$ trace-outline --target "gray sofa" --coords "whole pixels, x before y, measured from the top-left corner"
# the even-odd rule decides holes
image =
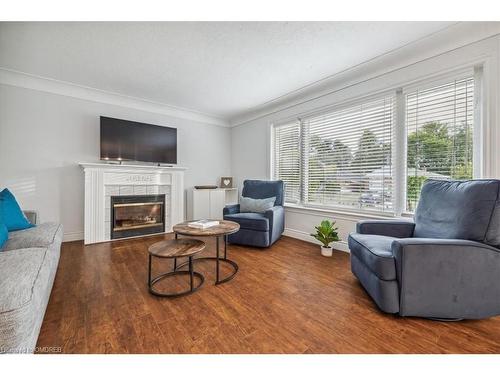
[[[351,234],[348,239],[351,256],[351,270],[382,311],[401,315],[443,319],[480,319],[500,314],[500,284],[498,280],[500,272],[500,180],[445,181],[429,180],[424,184],[413,221],[395,220],[373,220],[358,222],[356,233]]]
[[[0,253],[0,353],[31,353],[35,351],[36,344],[51,291],[58,264],[63,231],[61,225],[54,223],[43,223],[29,229],[11,232],[9,234],[9,239]],[[36,223],[36,215],[32,212],[26,212],[28,218],[32,223]]]

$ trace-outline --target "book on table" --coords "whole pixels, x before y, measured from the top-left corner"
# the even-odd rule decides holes
[[[219,225],[219,221],[206,219],[201,219],[203,220],[199,220],[188,223],[188,226],[193,228],[200,229],[206,229],[214,226]]]

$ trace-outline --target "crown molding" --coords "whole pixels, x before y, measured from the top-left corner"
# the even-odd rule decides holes
[[[0,84],[25,88],[89,101],[119,106],[178,118],[188,120],[225,127],[231,126],[227,121],[216,116],[195,111],[166,104],[97,89],[72,83],[43,77],[0,67]]]
[[[413,42],[338,73],[293,91],[229,119],[231,126],[236,127],[267,116],[314,100],[344,89],[398,70],[453,50],[500,34],[500,22],[458,22],[450,26]]]

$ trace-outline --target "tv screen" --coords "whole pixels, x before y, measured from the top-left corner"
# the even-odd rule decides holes
[[[101,160],[136,161],[175,164],[177,163],[177,129],[173,128],[106,117],[100,116],[100,125]]]

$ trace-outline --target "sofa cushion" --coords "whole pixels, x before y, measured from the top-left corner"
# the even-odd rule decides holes
[[[19,230],[25,229],[33,227],[33,224],[31,224],[22,211],[14,196],[8,189],[4,189],[4,190],[0,192],[0,222],[3,222],[6,226],[9,232]]]
[[[34,351],[57,268],[60,252],[62,229],[57,232],[55,241],[48,248],[30,248],[0,253],[0,287],[2,291],[0,302],[0,352],[25,353]]]
[[[50,222],[46,222],[38,225],[32,228],[11,232],[9,234],[9,238],[3,249],[4,251],[34,247],[46,247],[53,243],[59,228],[60,228],[60,224]]]
[[[0,251],[2,250],[5,243],[7,242],[8,238],[8,231],[6,226],[4,223],[0,222]]]
[[[260,213],[237,213],[235,214],[224,215],[224,219],[227,220],[234,221],[240,224],[240,229],[245,229],[257,231],[269,231],[269,221],[267,217]]]
[[[485,241],[486,234],[499,193],[500,185],[500,180],[441,181],[437,180],[429,180],[423,185],[414,220],[415,224],[414,237],[460,239],[479,241]]]
[[[17,309],[28,303],[31,299],[33,285],[36,279],[47,249],[45,248],[27,248],[14,251],[2,253],[0,257],[0,289],[2,292],[2,298],[0,298],[0,313]]]
[[[349,234],[348,242],[351,253],[378,277],[383,280],[396,280],[396,267],[395,260],[392,253],[391,247],[392,243],[396,238],[392,237],[375,235],[368,235],[355,233]]]

